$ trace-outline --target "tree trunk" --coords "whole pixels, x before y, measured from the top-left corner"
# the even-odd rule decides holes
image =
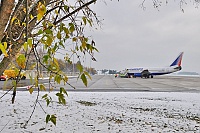
[[[26,40],[23,39],[23,37],[20,37],[17,41],[17,42],[12,40],[11,38],[11,45],[12,43],[11,49],[13,49],[8,52],[9,57],[8,55],[8,57],[4,57],[2,61],[0,63],[0,74],[1,76],[4,71],[15,57],[16,55],[19,51],[21,47],[24,43]],[[9,13],[5,14],[4,15],[7,20],[3,21],[0,18],[0,23],[6,23],[4,24],[5,26],[1,28],[1,27],[0,28],[1,29],[5,29],[5,27],[9,21],[9,18],[11,14],[12,13],[8,14]],[[36,21],[36,18],[34,22],[33,20],[28,26],[29,26],[29,32],[30,34],[33,29],[35,25]],[[20,18],[18,18],[21,22],[25,21],[23,20],[25,17],[25,13],[23,12],[23,8],[20,8],[22,13],[21,14]],[[3,5],[1,2],[1,6],[0,13],[2,13],[3,14],[3,9],[8,9],[5,2]],[[14,0],[2,0],[4,3],[4,1],[8,2],[7,4],[12,1],[13,1],[13,5],[14,5]],[[36,14],[36,9],[34,8],[32,12],[31,10],[31,14]],[[49,2],[52,0],[44,0],[46,5],[50,3]],[[9,11],[12,11],[13,9],[11,9],[11,4],[9,4],[10,8],[9,6]],[[12,34],[13,31],[8,31],[12,33],[8,33],[8,34]],[[12,6],[12,8],[15,7],[13,6]],[[1,24],[0,26],[3,26]],[[10,27],[6,28],[9,29],[9,28]],[[23,29],[22,27],[21,30]],[[20,12],[19,10],[18,12]],[[20,30],[19,32],[21,32]],[[2,36],[3,38],[3,35]]]
[[[10,15],[14,7],[14,4],[15,0],[1,0],[0,11],[0,39],[1,41],[4,35],[4,32],[7,25],[8,21],[10,17]]]

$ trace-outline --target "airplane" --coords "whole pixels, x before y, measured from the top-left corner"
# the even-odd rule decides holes
[[[119,77],[126,78],[136,77],[147,78],[151,78],[149,77],[153,78],[156,75],[160,75],[169,74],[174,72],[179,71],[182,69],[181,65],[183,54],[185,52],[181,52],[178,56],[173,62],[170,66],[166,67],[158,68],[153,68],[141,67],[126,69],[119,75]]]

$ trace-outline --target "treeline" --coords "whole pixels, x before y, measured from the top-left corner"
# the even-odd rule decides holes
[[[102,72],[100,73],[105,74],[117,74],[118,72],[116,70],[104,69],[100,71]]]
[[[58,59],[58,62],[60,69],[61,70],[65,72],[72,72],[76,73],[80,71],[77,69],[77,65],[82,63],[79,61],[76,63],[72,63],[66,62],[61,59]],[[91,74],[93,75],[98,73],[97,72],[94,68],[87,67],[84,67],[85,71],[86,71]]]

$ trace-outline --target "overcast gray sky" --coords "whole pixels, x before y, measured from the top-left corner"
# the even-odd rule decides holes
[[[96,12],[101,20],[104,19],[102,22],[103,24],[101,29],[95,30],[88,34],[92,34],[93,39],[96,41],[96,46],[100,52],[95,54],[96,59],[97,57],[97,62],[92,62],[91,66],[97,69],[112,69],[121,70],[126,68],[141,67],[161,67],[170,65],[173,62],[180,52],[184,51],[183,59],[182,63],[183,71],[193,71],[200,72],[200,9],[196,9],[194,4],[190,2],[184,7],[184,14],[181,10],[178,2],[170,1],[167,5],[163,4],[159,9],[159,11],[153,7],[152,1],[145,2],[146,10],[142,10],[140,7],[141,1],[139,0],[135,1],[131,0],[121,1],[120,2],[114,1],[107,1],[106,5],[103,1],[98,1],[97,3],[93,8]]]

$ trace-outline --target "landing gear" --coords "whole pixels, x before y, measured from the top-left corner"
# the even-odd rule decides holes
[[[147,70],[143,70],[141,74],[141,78],[153,78],[153,75]]]

